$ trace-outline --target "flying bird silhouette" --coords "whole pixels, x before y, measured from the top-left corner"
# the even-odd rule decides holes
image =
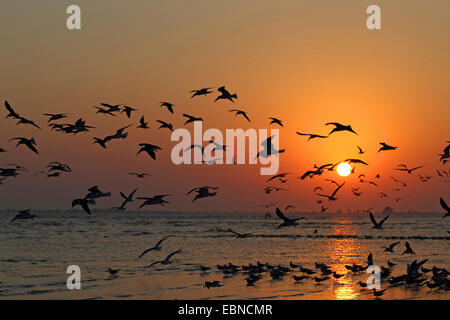
[[[304,219],[303,217],[292,219],[286,217],[279,208],[276,208],[276,214],[279,218],[283,220],[283,224],[282,222],[276,229],[279,229],[283,227],[287,227],[299,225],[299,224],[297,221]]]
[[[217,97],[214,101],[215,102],[219,100],[225,100],[225,99],[230,101],[234,103],[233,99],[238,99],[237,94],[230,94],[230,92],[229,91],[225,89],[225,86],[221,86],[223,87],[218,88],[218,90],[221,94],[221,95]]]
[[[241,110],[236,109],[232,109],[228,111],[231,112],[235,112],[235,116],[240,115],[242,115],[246,120],[247,118],[248,122],[252,122],[251,121],[248,116],[247,113]]]
[[[328,138],[328,136],[326,136],[315,134],[310,134],[298,132],[295,133],[301,136],[308,136],[307,142],[308,141],[312,139],[319,138]]]
[[[326,125],[331,125],[335,126],[329,134],[330,135],[335,132],[346,131],[356,134],[358,134],[352,129],[351,125],[343,125],[339,123],[335,122],[328,122],[330,123],[326,123]]]
[[[389,217],[389,215],[384,218],[379,222],[376,221],[374,216],[373,216],[372,212],[369,212],[370,219],[373,224],[372,230],[373,229],[382,229],[383,224]]]
[[[146,143],[140,143],[139,146],[141,147],[137,153],[136,155],[138,155],[142,152],[147,152],[147,153],[152,159],[156,160],[156,151],[161,150],[161,147],[154,145]]]
[[[162,247],[161,246],[161,245],[164,241],[170,237],[171,236],[166,236],[160,240],[152,247],[147,249],[140,254],[138,258],[139,259],[149,252],[154,250],[156,251],[160,251]]]
[[[171,103],[167,102],[160,102],[160,106],[162,107],[166,107],[167,108],[169,112],[173,114],[174,113],[173,108],[175,105]]]
[[[378,144],[382,145],[378,151],[378,152],[383,151],[393,150],[397,149],[397,147],[391,146],[383,142],[382,142]]]
[[[17,147],[20,145],[24,145],[30,149],[32,151],[37,154],[39,154],[39,153],[35,146],[36,146],[36,142],[34,138],[29,139],[22,137],[18,137],[10,139],[9,140],[9,141],[18,140],[18,142],[16,146]]]

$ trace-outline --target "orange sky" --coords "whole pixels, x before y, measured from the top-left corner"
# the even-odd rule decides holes
[[[68,31],[65,25],[65,9],[72,1],[10,1],[0,5],[0,37],[2,41],[0,87],[4,100],[8,100],[18,113],[37,122],[44,130],[15,125],[13,120],[0,119],[0,146],[10,151],[0,155],[0,168],[11,162],[22,164],[33,172],[7,181],[0,189],[0,208],[69,208],[71,200],[84,195],[87,188],[97,184],[104,190],[113,192],[114,198],[97,202],[104,208],[120,205],[119,190],[128,193],[136,186],[140,196],[171,193],[169,210],[259,210],[258,206],[265,203],[292,204],[299,210],[318,210],[312,190],[318,184],[330,193],[334,187],[322,179],[326,177],[346,181],[339,200],[326,206],[332,210],[392,206],[399,210],[439,211],[438,198],[448,193],[450,184],[436,177],[436,169],[444,169],[437,156],[450,138],[448,130],[449,108],[448,74],[450,22],[448,1],[319,1],[182,1],[135,1],[128,3],[112,1],[77,1],[82,11],[82,31]],[[259,166],[175,166],[170,161],[170,131],[156,129],[155,119],[169,121],[179,128],[183,123],[182,112],[204,117],[204,128],[267,128],[271,115],[284,120],[285,128],[280,130],[280,145],[288,151],[280,158],[281,171],[294,173],[284,186],[290,191],[266,195],[263,191],[267,177],[259,176]],[[357,173],[365,173],[370,180],[379,172],[382,177],[378,188],[361,185],[355,176],[340,179],[333,173],[306,181],[294,179],[315,164],[323,164],[357,156],[356,144],[368,151],[361,158],[371,165],[366,168],[357,168]],[[51,132],[45,124],[44,112],[70,112],[72,122],[81,117],[98,128],[89,133],[72,136]],[[142,113],[150,121],[151,131],[131,129],[128,140],[112,142],[106,151],[92,144],[92,136],[103,137],[130,123],[136,124]],[[101,102],[126,103],[140,110],[130,121],[121,116],[117,119],[96,115],[92,106]],[[212,103],[216,94],[190,100],[189,89],[225,85],[240,98],[235,104],[224,102]],[[331,129],[323,124],[332,121],[351,124],[359,136],[339,132],[322,141],[309,141],[296,135],[295,131],[327,134]],[[52,160],[67,162],[75,171],[71,174],[55,180],[32,176]],[[184,194],[194,186],[215,185],[221,188],[216,198],[203,199],[193,204]],[[367,31],[365,10],[369,4],[380,4],[383,30]],[[400,163],[427,166],[418,173],[435,176],[427,184],[420,183],[417,174],[409,175],[391,170]],[[24,148],[16,148],[8,139],[16,136],[35,137],[41,156],[36,156]],[[146,156],[135,157],[140,142],[152,143],[163,147],[155,162]],[[248,111],[252,125],[228,112],[232,106]],[[406,181],[410,186],[396,195],[390,175]],[[381,140],[399,147],[397,151],[377,154],[378,144]],[[140,182],[126,174],[132,171],[151,172],[153,176]],[[174,116],[159,107],[158,101],[171,101],[176,105]],[[350,192],[350,188],[359,186],[364,195],[356,199]],[[379,191],[387,192],[389,199],[379,199]],[[404,199],[398,204],[394,200],[397,196]]]

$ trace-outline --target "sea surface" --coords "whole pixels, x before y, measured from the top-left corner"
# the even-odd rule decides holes
[[[393,269],[393,275],[399,275],[406,272],[406,264],[415,260],[429,259],[425,266],[450,268],[450,219],[441,219],[442,214],[394,214],[386,221],[383,230],[374,230],[367,214],[306,214],[290,212],[289,217],[304,217],[299,226],[276,229],[280,221],[273,213],[271,218],[265,218],[263,213],[190,213],[158,212],[95,212],[92,216],[76,211],[64,212],[35,212],[39,216],[33,220],[18,221],[8,224],[15,212],[0,212],[0,299],[297,299],[374,299],[372,294],[358,285],[358,281],[367,281],[368,273],[352,274],[343,265],[355,263],[365,265],[369,253],[373,254],[375,264],[387,266],[387,259],[397,264]],[[232,263],[239,266],[257,262],[288,266],[291,261],[306,268],[315,269],[315,261],[331,265],[333,270],[346,275],[339,279],[330,279],[318,284],[310,278],[295,284],[292,274],[301,274],[297,269],[278,280],[272,280],[268,273],[263,273],[263,278],[253,286],[247,287],[244,272],[226,276],[215,267],[219,264]],[[413,285],[388,288],[382,299],[450,299],[450,293]],[[81,270],[81,290],[69,290],[65,284],[69,275],[65,272],[69,265],[78,265]],[[142,258],[137,259],[143,250],[153,246],[158,240],[168,235],[172,236],[163,243],[161,251],[151,251]],[[163,260],[169,253],[181,248],[183,252],[173,256],[173,263],[165,265],[158,264],[150,268],[144,267],[155,261]],[[219,231],[230,228],[240,233],[253,233],[248,238],[237,239],[233,234]],[[383,253],[382,247],[401,240],[394,253]],[[405,241],[409,242],[417,255],[402,255]],[[205,281],[219,280],[223,287],[206,289]],[[109,267],[122,270],[115,277],[106,271]],[[207,272],[200,271],[199,265],[211,267]],[[382,289],[388,287],[389,283],[383,282]],[[375,215],[379,220],[384,215]]]

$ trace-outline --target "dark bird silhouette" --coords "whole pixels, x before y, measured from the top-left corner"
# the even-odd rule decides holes
[[[132,172],[134,173],[129,173],[129,175],[134,175],[138,178],[146,178],[144,177],[151,175],[147,173],[136,173]]]
[[[74,208],[76,206],[80,206],[84,211],[90,215],[91,215],[91,211],[89,207],[89,202],[91,202],[87,199],[85,198],[83,199],[76,199],[72,201],[72,208]]]
[[[20,119],[20,115],[16,113],[13,109],[6,100],[5,103],[5,107],[8,112],[8,113],[6,117],[7,118],[9,118]]]
[[[365,153],[362,149],[361,147],[357,146],[358,150],[359,150],[358,154],[364,154]]]
[[[125,113],[129,119],[130,117],[131,119],[131,113],[137,111],[138,111],[138,110],[132,107],[128,106],[124,106],[121,112],[121,113]]]
[[[336,194],[345,183],[345,182],[343,183],[336,188],[334,192],[330,195],[321,194],[317,193],[318,196],[325,197],[329,199],[330,201],[334,201],[338,199],[338,198],[335,197]]]
[[[259,151],[257,154],[255,159],[260,157],[267,158],[271,155],[277,155],[277,154],[285,152],[285,149],[278,150],[274,148],[273,143],[272,145],[272,140],[275,135],[273,135],[261,143],[261,146],[263,146],[263,150]]]
[[[196,96],[207,95],[211,93],[213,93],[214,92],[209,90],[214,88],[212,87],[208,88],[203,88],[196,90],[192,90],[189,92],[194,94],[191,97],[191,99]]]
[[[268,124],[270,125],[271,124],[277,124],[282,127],[284,127],[281,120],[278,119],[273,117],[268,118],[272,121]]]
[[[31,209],[28,209],[26,210],[19,211],[19,215],[18,213],[9,223],[11,223],[16,220],[24,220],[33,219],[38,216],[30,213],[31,211]]]
[[[10,139],[9,140],[9,141],[18,140],[18,142],[16,146],[17,147],[20,145],[24,145],[30,149],[32,151],[37,154],[39,154],[39,153],[35,146],[36,146],[36,142],[34,138],[29,139],[22,137],[18,137]]]
[[[394,169],[400,171],[404,171],[408,173],[409,174],[410,174],[414,171],[418,169],[422,168],[425,166],[420,166],[409,169],[406,165],[402,164],[400,164],[399,163],[398,168]]]
[[[221,86],[223,87],[218,88],[218,90],[221,94],[221,95],[217,97],[214,101],[215,102],[219,100],[225,100],[225,99],[230,101],[234,103],[233,99],[238,99],[237,94],[230,94],[230,92],[229,91],[225,89],[225,86]]]
[[[291,173],[281,173],[276,175],[275,175],[269,178],[266,182],[269,182],[273,180],[278,178],[282,178],[287,177],[285,176]]]
[[[171,196],[168,194],[166,195],[156,195],[152,197],[138,197],[137,199],[141,200],[145,200],[140,206],[138,209],[140,209],[145,206],[152,205],[159,205],[163,206],[168,203],[170,202],[163,199],[163,198],[167,196]]]
[[[183,118],[184,117],[188,118],[184,124],[185,125],[192,122],[198,121],[202,121],[204,120],[200,117],[195,117],[187,114],[183,114]]]
[[[176,254],[178,254],[182,252],[181,248],[180,250],[179,248],[178,250],[171,253],[163,260],[159,261],[156,261],[151,264],[145,267],[148,268],[149,268],[158,263],[165,265],[172,263],[172,261],[170,259]]]
[[[166,107],[167,108],[169,112],[173,114],[174,113],[173,108],[175,105],[171,103],[167,102],[160,102],[160,106],[162,107]]]
[[[406,241],[405,244],[406,249],[405,250],[402,254],[402,255],[405,254],[411,254],[416,255],[416,254],[412,249],[408,241]]]
[[[137,153],[136,155],[138,155],[142,152],[147,152],[147,153],[152,159],[156,160],[156,151],[161,150],[161,147],[154,145],[146,143],[140,143],[139,146],[141,147]]]
[[[382,145],[378,151],[378,152],[383,151],[394,150],[398,148],[396,147],[394,147],[387,144],[383,142],[382,142],[378,144]]]
[[[276,208],[276,214],[279,218],[283,220],[283,224],[282,222],[276,229],[279,229],[283,227],[286,227],[299,225],[299,223],[297,221],[304,219],[303,217],[299,218],[291,219],[286,217],[279,208]]]
[[[173,132],[173,128],[172,124],[165,122],[161,120],[156,120],[157,122],[161,124],[159,128],[159,129],[163,128],[167,128],[171,131]]]
[[[94,140],[93,144],[99,144],[102,148],[107,149],[107,144],[106,146],[107,140],[105,139],[103,139],[96,137],[93,138]]]
[[[251,233],[243,233],[245,234],[237,232],[231,229],[227,229],[227,231],[234,234],[235,236],[236,234],[236,238],[246,238],[248,237],[253,234]]]
[[[241,110],[235,109],[231,109],[233,110],[229,110],[229,112],[235,112],[235,116],[240,115],[242,115],[248,122],[252,122],[251,121],[248,116],[247,113]]]
[[[112,116],[117,117],[117,115],[113,113],[114,112],[110,109],[106,109],[96,106],[92,106],[96,109],[97,109],[96,113],[99,114],[109,115]]]
[[[118,269],[114,269],[108,268],[107,272],[108,271],[110,275],[114,275],[118,274],[121,269],[120,268]]]
[[[391,244],[387,247],[381,247],[385,250],[382,252],[393,252],[391,253],[395,252],[392,250],[396,247],[395,246],[399,244],[401,242],[395,242]]]
[[[370,219],[374,226],[371,228],[376,229],[382,229],[383,224],[389,217],[389,215],[384,218],[379,222],[376,221],[375,218],[371,212],[369,212]]]
[[[202,187],[198,187],[194,188],[187,193],[187,195],[191,194],[192,192],[196,192],[197,194],[194,198],[192,202],[194,202],[198,199],[209,197],[214,197],[217,193],[217,191],[215,192],[210,192],[209,190],[218,190],[218,187],[204,186]]]
[[[139,259],[149,252],[154,250],[155,251],[160,251],[162,249],[161,245],[164,241],[170,237],[171,236],[166,236],[160,240],[152,247],[147,249],[140,254],[138,258]]]
[[[447,211],[447,213],[441,218],[443,219],[448,216],[450,216],[450,209],[449,207],[442,197],[440,199],[440,204],[443,209]]]
[[[18,122],[16,123],[19,124],[28,124],[33,126],[39,129],[41,129],[34,121],[26,119],[27,118],[20,117]]]
[[[319,138],[328,138],[328,136],[326,136],[315,134],[310,134],[298,132],[295,133],[301,136],[308,136],[307,142],[308,141],[312,139]]]
[[[88,189],[88,193],[85,197],[85,199],[96,199],[101,198],[108,197],[112,196],[110,192],[102,192],[97,185]]]
[[[121,197],[124,199],[124,200],[120,207],[118,208],[125,208],[126,204],[134,201],[133,196],[134,198],[134,195],[138,189],[136,187],[127,197],[124,193],[120,192]]]
[[[357,134],[352,128],[350,125],[343,125],[339,123],[335,122],[329,122],[331,123],[326,123],[326,125],[331,125],[335,126],[329,134],[330,135],[335,132],[343,131],[347,131],[352,133]]]
[[[142,116],[139,121],[139,126],[138,124],[137,128],[145,129],[149,129],[148,122],[145,122],[144,116]]]
[[[43,115],[49,117],[48,122],[48,123],[52,121],[55,121],[61,119],[66,118],[68,114],[64,113],[50,114],[52,113],[46,113]]]

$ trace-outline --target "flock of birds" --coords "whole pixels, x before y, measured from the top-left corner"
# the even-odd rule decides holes
[[[279,279],[289,273],[300,272],[291,276],[296,283],[309,278],[313,275],[312,280],[318,283],[328,280],[332,277],[337,279],[346,275],[337,273],[324,263],[316,263],[315,270],[306,268],[291,262],[289,267],[259,262],[239,267],[232,264],[217,265],[217,269],[225,274],[243,273],[248,286],[254,286],[257,281],[261,279],[263,273],[268,273],[272,279]],[[426,259],[420,262],[416,260],[407,265],[406,273],[397,277],[389,277],[395,264],[388,261],[388,267],[382,266],[382,279],[390,285],[415,284],[419,285],[425,283],[429,288],[449,291],[448,270],[434,266],[431,270],[424,267]],[[49,128],[53,131],[65,134],[75,135],[88,132],[95,128],[81,118],[72,123],[65,120],[70,115],[66,113],[45,113]],[[127,210],[127,205],[137,200],[141,201],[138,209],[148,206],[159,205],[164,206],[170,202],[166,199],[170,194],[153,195],[148,197],[136,196],[138,188],[127,194],[120,191],[121,205],[112,209]],[[354,164],[351,173],[355,174],[356,165],[369,166],[366,161],[356,158],[349,158],[338,162],[314,166],[298,177],[299,180],[312,179],[329,171],[335,171],[337,166],[342,163]],[[102,198],[111,197],[111,192],[103,192],[97,185],[88,189],[85,197],[76,197],[72,202],[72,208],[79,206],[86,214],[92,214],[91,206]],[[139,110],[128,105],[101,103],[100,106],[93,106],[97,114],[109,117],[117,117],[123,114],[128,120]],[[331,179],[325,179],[325,181],[337,186],[330,192],[325,192],[322,186],[315,187],[313,191],[317,197],[316,201],[321,207],[321,212],[327,212],[324,201],[333,202],[338,200],[338,194],[346,183],[339,183]],[[299,136],[306,136],[308,141],[315,139],[327,139],[340,132],[358,135],[351,125],[346,125],[336,122],[329,122],[324,125],[333,127],[328,135],[296,132]],[[44,171],[39,171],[35,175],[44,175],[49,178],[56,178],[72,172],[70,165],[57,161],[49,162]],[[104,149],[114,140],[122,140],[128,137],[127,129],[134,125],[130,124],[105,137],[93,137],[93,143]],[[215,186],[201,186],[190,189],[186,195],[193,195],[192,202],[205,198],[216,196],[219,188]],[[29,170],[17,164],[12,163],[0,169],[0,186],[7,180]],[[5,101],[6,117],[17,121],[17,125],[28,125],[38,129],[42,129],[37,123],[18,114],[7,101]],[[9,141],[17,142],[16,147],[24,146],[35,154],[39,155],[37,140],[33,137],[20,137],[11,137]],[[274,211],[281,222],[276,229],[298,226],[303,218],[289,218],[279,207]],[[139,143],[136,155],[144,153],[154,160],[161,147],[150,143]],[[259,151],[257,157],[282,154],[286,150],[276,150],[271,143],[272,136],[262,143],[263,151]],[[231,93],[223,86],[217,89],[218,95],[213,102],[223,100],[233,102],[238,99],[236,93]],[[370,253],[366,266],[353,264],[345,267],[352,273],[362,273],[374,262]],[[32,219],[37,216],[30,209],[20,211],[10,222]],[[423,165],[411,167],[405,164],[399,164],[394,170],[410,175],[423,167]],[[270,177],[266,182],[286,183],[291,172],[283,172]],[[367,212],[374,229],[381,229],[389,216],[377,221],[370,208]],[[214,94],[213,87],[191,90],[192,98]],[[439,156],[439,160],[444,166],[450,159],[450,140]],[[156,261],[146,267],[150,268],[156,264],[168,265],[174,255],[182,253],[181,248],[168,255],[165,259]],[[141,253],[139,259],[150,252],[161,250],[161,244],[169,237],[165,237],[154,246]],[[140,130],[150,130],[149,123],[142,114],[136,127]],[[234,108],[229,111],[251,123],[248,113],[240,109]],[[377,180],[367,180],[365,174],[361,173],[358,177],[360,183],[378,187]],[[263,188],[266,194],[288,190],[276,185],[270,185]],[[378,152],[395,151],[397,147],[381,141]],[[184,125],[203,120],[202,118],[184,113],[181,115],[186,119]],[[165,101],[159,104],[171,114],[175,113],[175,104]],[[167,121],[156,120],[160,129],[174,130],[173,125]],[[437,176],[449,182],[450,169],[437,170]],[[394,190],[398,191],[408,186],[404,181],[392,176],[390,177],[399,187]],[[251,233],[240,233],[230,229],[220,231],[232,233],[238,238],[251,237]],[[440,203],[445,212],[444,218],[450,216],[450,209],[442,197]],[[151,174],[143,172],[129,172],[138,179],[144,179]],[[283,121],[271,116],[269,124],[284,127]],[[206,282],[204,287],[209,288],[223,286],[219,281]],[[226,146],[210,140],[216,150],[226,150]],[[351,189],[353,195],[357,197],[362,195],[361,187],[356,187]],[[403,254],[415,254],[407,241]],[[433,176],[419,175],[419,182],[428,182]],[[396,242],[385,248],[385,252],[392,253],[394,248],[400,242]],[[385,290],[373,290],[373,295],[378,297],[384,294]],[[108,272],[112,275],[118,274],[120,269],[113,270],[109,267]],[[362,156],[366,152],[357,145],[358,154]],[[211,267],[200,266],[201,272],[207,272]],[[204,150],[203,146],[193,145],[186,150],[197,148]],[[384,192],[379,192],[381,199],[389,196]],[[289,204],[284,211],[295,207]],[[0,153],[9,151],[0,147]],[[268,208],[276,204],[269,204],[262,207]],[[382,178],[378,173],[374,179]],[[430,279],[425,278],[427,274],[431,275]],[[397,203],[402,198],[396,198]],[[361,282],[363,288],[367,285]],[[265,217],[270,218],[269,212]]]

